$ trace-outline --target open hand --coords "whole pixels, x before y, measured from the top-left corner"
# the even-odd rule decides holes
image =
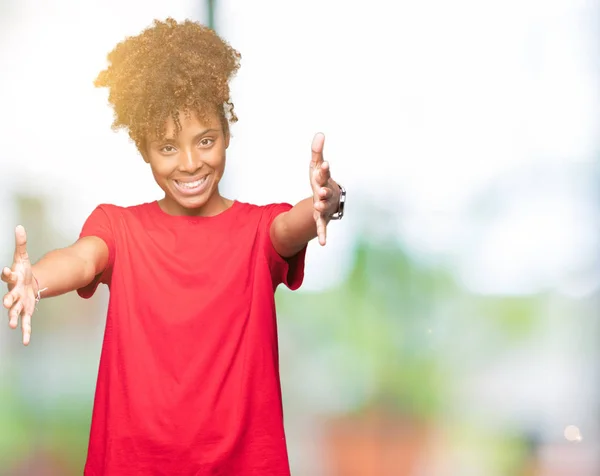
[[[340,191],[338,186],[331,178],[329,163],[323,160],[324,135],[321,132],[315,135],[312,144],[312,159],[310,163],[310,181],[313,192],[314,216],[317,228],[317,234],[319,243],[323,246],[326,244],[326,228],[331,216],[338,211]]]
[[[13,330],[17,328],[19,317],[21,317],[21,323],[23,338],[23,344],[28,346],[31,335],[31,317],[35,309],[37,292],[33,276],[30,262],[26,247],[27,241],[25,229],[21,226],[17,226],[15,232],[15,248],[13,262],[11,268],[6,267],[2,270],[1,277],[2,281],[8,284],[8,292],[3,299],[3,306],[8,309],[9,325]]]

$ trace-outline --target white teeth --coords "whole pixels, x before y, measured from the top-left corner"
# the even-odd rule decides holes
[[[193,182],[185,182],[177,181],[177,183],[180,187],[185,188],[192,189],[197,187],[201,185],[206,179],[206,176],[201,179]]]

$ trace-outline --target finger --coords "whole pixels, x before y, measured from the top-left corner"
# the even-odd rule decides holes
[[[314,209],[321,215],[326,216],[328,210],[331,206],[328,200],[319,200],[314,203]]]
[[[18,285],[23,283],[22,275],[19,273],[13,273],[11,274],[15,275],[16,279],[15,283],[10,285],[14,287],[10,291],[10,292],[5,295],[3,299],[3,304],[5,308],[9,309],[16,303],[19,298],[18,290],[22,287]]]
[[[36,310],[36,304],[35,300],[28,300],[23,302],[23,309],[22,314],[32,316]]]
[[[326,223],[322,215],[318,214],[317,218],[316,216],[317,234],[318,240],[321,246],[324,246],[326,243]]]
[[[15,228],[15,251],[14,258],[15,262],[28,262],[29,260],[27,249],[27,238],[25,230],[23,226],[20,225]]]
[[[331,199],[333,196],[333,190],[327,187],[323,187],[319,189],[318,196],[320,200],[326,200],[324,201]]]
[[[32,328],[31,327],[31,315],[26,313],[23,316],[21,321],[23,337],[23,343],[24,345],[28,345],[30,341]]]
[[[15,284],[17,281],[17,274],[13,272],[10,268],[6,267],[2,270],[1,278],[3,282],[10,284]]]
[[[331,177],[330,168],[329,163],[325,161],[321,164],[321,166],[319,170],[319,176],[321,180],[321,185],[327,185],[328,182]]]
[[[318,133],[314,136],[311,147],[312,151],[311,168],[316,169],[323,161],[324,136],[322,133]]]
[[[10,309],[14,303],[15,299],[12,293],[10,292],[6,294],[3,299],[3,305],[5,308],[10,310]]]
[[[331,176],[329,169],[329,166],[327,162],[323,162],[321,166],[313,170],[313,184],[314,188],[326,186]]]
[[[4,296],[3,301],[3,305],[6,309],[10,309],[19,299],[19,295],[18,290],[19,288],[15,287],[8,293]]]
[[[21,313],[23,309],[22,305],[20,301],[17,301],[11,308],[9,311],[9,325],[12,329],[16,329],[18,325],[18,320]]]

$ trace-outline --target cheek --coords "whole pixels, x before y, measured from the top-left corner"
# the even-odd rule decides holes
[[[163,175],[160,169],[160,167],[158,167],[154,164],[151,164],[151,170],[153,175],[157,178]]]
[[[152,174],[156,183],[164,190],[167,186],[168,179],[169,175],[170,175],[168,171],[164,170],[164,167],[152,165],[151,168]]]
[[[213,154],[211,154],[209,165],[217,172],[219,176],[223,175],[224,170],[226,161],[226,155],[224,149],[220,149]]]
[[[163,160],[152,160],[149,162],[153,175],[157,178],[165,178],[170,175],[172,171],[172,167],[167,161]]]
[[[214,172],[212,173],[218,177],[222,176],[225,169],[225,154],[223,148],[213,149],[208,153],[204,154],[200,160]]]
[[[156,182],[160,184],[161,183],[165,181],[162,175],[153,167],[151,168],[152,174]]]

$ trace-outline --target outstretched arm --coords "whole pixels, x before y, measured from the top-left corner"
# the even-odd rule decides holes
[[[323,158],[323,152],[324,138],[323,134],[316,134],[313,140],[312,147],[312,158],[310,164],[310,183],[313,192],[312,196],[301,201],[290,210],[277,216],[273,222],[270,232],[272,242],[277,252],[284,257],[290,257],[295,255],[310,241],[315,237],[319,237],[319,242],[323,247],[326,243],[326,228],[331,216],[338,211],[340,195],[340,190],[337,184],[331,177],[329,165]]]
[[[23,342],[26,346],[30,342],[31,328],[31,317],[35,309],[37,296],[48,297],[57,296],[83,287],[91,282],[97,274],[101,273],[107,266],[109,253],[108,248],[104,241],[96,237],[84,237],[69,247],[52,251],[47,254],[38,262],[32,266],[29,259],[26,233],[23,227],[19,226],[15,231],[15,249],[13,263],[10,268],[6,267],[2,270],[1,279],[8,284],[8,292],[3,299],[3,305],[8,310],[10,327],[16,329],[20,316],[23,335]]]

